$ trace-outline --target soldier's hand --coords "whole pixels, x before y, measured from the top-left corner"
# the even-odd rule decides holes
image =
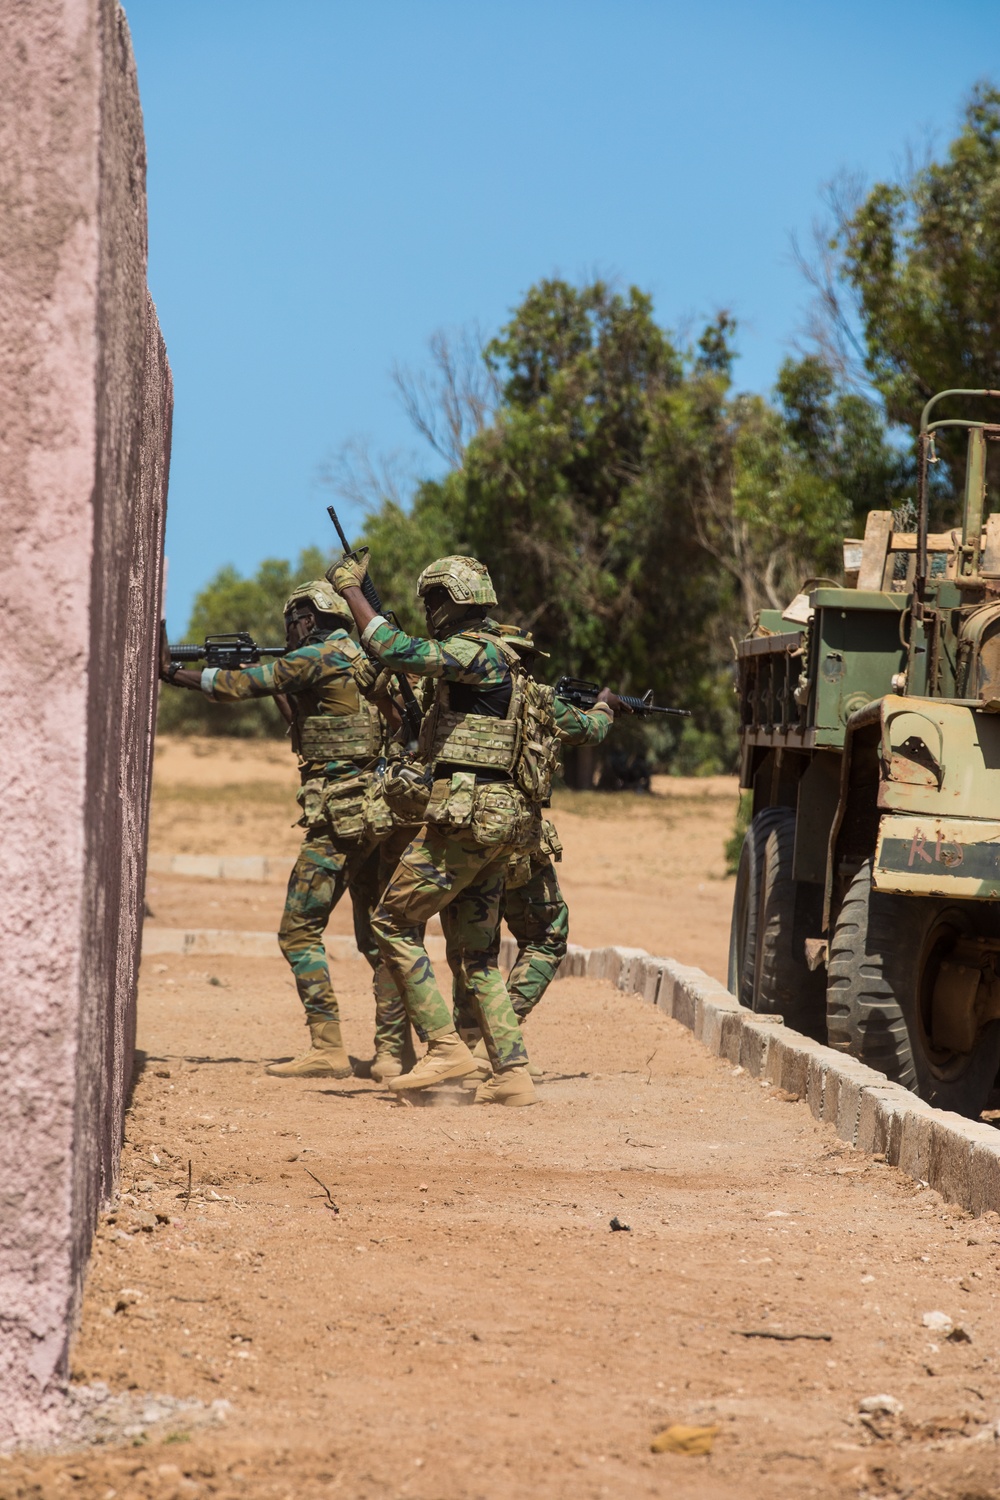
[[[160,624],[159,647],[159,673],[162,678],[170,667],[171,660],[165,621],[161,620]]]
[[[340,562],[332,565],[325,576],[342,595],[350,587],[361,588],[368,569],[368,549],[364,548],[353,554],[345,555]]]
[[[381,674],[381,669],[378,663],[366,656],[360,656],[353,661],[350,668],[352,676],[359,690],[366,694],[370,694]]]
[[[378,662],[366,657],[359,657],[350,667],[351,674],[360,691],[371,700],[376,702],[391,695],[394,683],[394,674],[387,669],[381,667]]]
[[[618,695],[605,686],[598,694],[596,702],[605,704],[615,713],[632,713],[631,709],[624,705]]]

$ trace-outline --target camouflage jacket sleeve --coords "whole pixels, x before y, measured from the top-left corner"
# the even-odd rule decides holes
[[[606,737],[613,722],[613,713],[605,704],[597,704],[590,710],[580,710],[557,696],[553,703],[553,716],[560,740],[569,745],[601,744]]]
[[[458,634],[444,641],[409,636],[377,616],[363,633],[363,644],[377,656],[383,666],[417,676],[488,686],[498,686],[508,679],[510,670],[498,648],[490,642]]]
[[[351,672],[358,649],[345,631],[337,631],[321,642],[300,647],[273,661],[268,661],[237,670],[207,669],[202,673],[202,691],[214,701],[233,702],[282,694],[293,694],[321,684],[332,676]]]

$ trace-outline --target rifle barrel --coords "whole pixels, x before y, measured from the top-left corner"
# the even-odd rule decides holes
[[[383,608],[378,592],[370,575],[366,573],[361,586],[363,595],[372,608],[379,614],[383,614]],[[344,550],[344,555],[352,557],[356,555],[350,546],[333,505],[328,505],[327,510]]]
[[[691,711],[683,709],[662,706],[648,703],[644,699],[629,695],[619,695],[620,701],[628,708],[638,714],[658,713],[686,717],[691,717]]]
[[[328,514],[336,530],[344,551],[345,555],[351,554],[351,549],[338,517],[334,505],[327,505]]]

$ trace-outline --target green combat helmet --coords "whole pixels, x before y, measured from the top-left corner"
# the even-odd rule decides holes
[[[349,607],[343,598],[325,578],[301,582],[295,587],[284,604],[283,612],[286,617],[298,602],[308,602],[317,614],[337,617],[349,627],[354,623]]]
[[[440,590],[444,597],[439,596],[432,605],[427,604],[428,619],[435,633],[473,611],[485,611],[486,607],[497,604],[497,598],[488,572],[484,565],[474,558],[458,555],[451,555],[437,560],[424,569],[418,579],[417,588],[418,596],[426,602],[433,591]]]

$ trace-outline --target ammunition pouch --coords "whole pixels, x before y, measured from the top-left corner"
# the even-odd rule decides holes
[[[326,821],[331,834],[340,843],[359,843],[366,835],[365,810],[366,796],[373,778],[363,774],[344,781],[340,780],[325,782],[323,806]]]
[[[475,789],[471,829],[476,842],[484,846],[507,845],[523,849],[529,840],[531,827],[535,821],[532,809],[519,789],[509,782],[493,782],[479,784]]]
[[[470,827],[472,823],[474,798],[476,791],[475,774],[471,771],[453,773],[450,777],[438,779],[433,782],[425,814],[427,823],[433,825],[442,831],[456,830]]]
[[[364,793],[362,814],[366,835],[375,843],[381,843],[396,827],[393,812],[385,796],[385,775],[379,774],[371,777]]]
[[[529,881],[534,873],[534,865],[530,852],[520,851],[510,856],[505,877],[505,886],[507,890],[515,890],[524,885]]]
[[[324,809],[324,795],[326,787],[325,779],[317,777],[304,781],[295,797],[303,811],[298,823],[308,829],[314,829],[327,821]]]
[[[299,753],[303,760],[315,763],[334,761],[367,762],[378,757],[382,750],[382,737],[377,710],[364,705],[359,711],[347,714],[311,715],[302,721],[298,729]]]
[[[537,822],[532,809],[519,789],[509,782],[490,781],[477,783],[473,772],[455,772],[449,777],[435,780],[426,811],[426,822],[443,831],[468,831],[476,844],[486,847],[526,848],[537,839]]]
[[[431,794],[431,782],[426,768],[420,769],[404,762],[391,763],[381,781],[382,794],[395,826],[420,826],[426,821],[428,804]]]
[[[550,860],[555,863],[561,862],[563,851],[563,847],[555,827],[551,820],[543,817],[541,825],[541,834],[537,858]]]

